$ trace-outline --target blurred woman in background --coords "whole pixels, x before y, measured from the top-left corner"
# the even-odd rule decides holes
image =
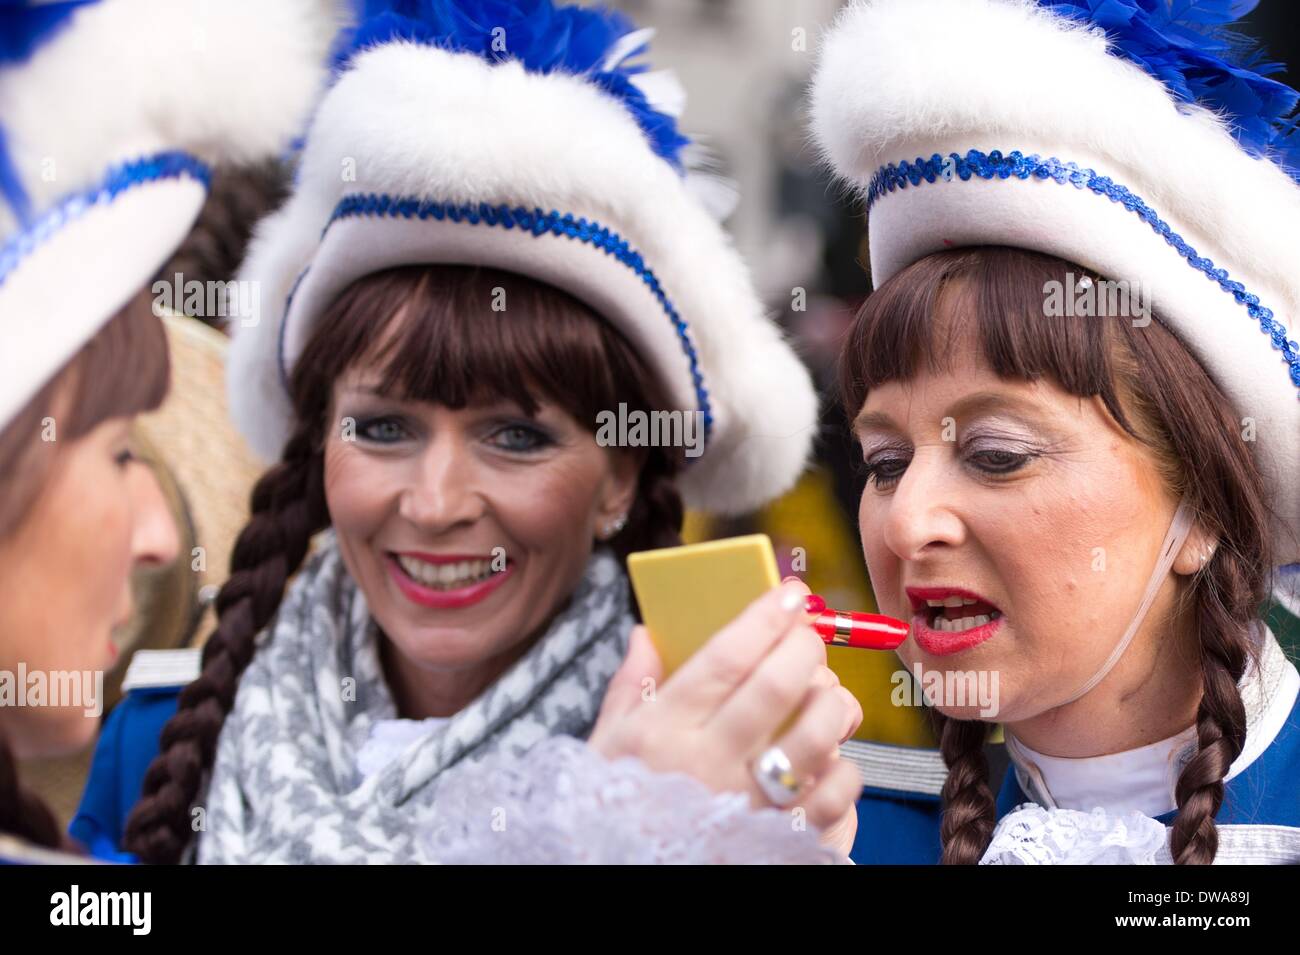
[[[103,706],[103,676],[117,654],[110,635],[131,617],[130,571],[176,558],[178,536],[154,476],[134,455],[130,427],[135,416],[159,406],[169,386],[167,343],[147,289],[153,274],[181,242],[202,205],[213,162],[269,155],[284,149],[323,79],[325,55],[339,26],[333,4],[295,0],[268,16],[260,4],[236,0],[197,20],[199,3],[104,2],[8,6],[0,17],[0,192],[0,487],[0,672],[7,680],[0,716],[0,832],[45,848],[67,844],[53,814],[18,781],[15,758],[56,755],[82,748],[94,738]],[[182,72],[156,54],[189,35],[198,21],[207,32],[210,54],[190,56]],[[267,61],[274,64],[275,92],[265,89]]]

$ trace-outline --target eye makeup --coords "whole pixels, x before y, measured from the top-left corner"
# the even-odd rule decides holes
[[[1016,416],[981,417],[960,432],[958,441],[949,442],[962,463],[973,468],[979,476],[993,479],[1013,474],[1047,452],[1046,447],[1034,430]],[[896,434],[878,434],[860,436],[863,444],[863,467],[867,482],[880,490],[888,489],[900,479],[912,457],[913,445]]]

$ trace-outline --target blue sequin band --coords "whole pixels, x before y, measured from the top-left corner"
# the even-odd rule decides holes
[[[1230,279],[1227,269],[1217,268],[1210,259],[1202,257],[1145,202],[1127,188],[1092,170],[1052,157],[1045,160],[1036,154],[1026,156],[1017,150],[1004,156],[998,149],[987,154],[971,149],[963,157],[955,152],[945,156],[936,153],[929,158],[883,166],[872,176],[867,197],[867,211],[884,195],[896,190],[956,177],[966,181],[975,176],[985,180],[1014,178],[1048,180],[1092,191],[1122,205],[1143,220],[1192,266],[1233,296],[1259,324],[1261,331],[1269,336],[1273,347],[1280,351],[1294,385],[1300,389],[1300,344],[1290,339],[1283,324],[1273,318],[1272,310],[1260,304],[1258,297],[1246,291],[1242,283]]]
[[[704,424],[704,439],[706,447],[712,431],[713,415],[695,347],[691,339],[687,322],[682,319],[654,273],[635,250],[617,233],[593,221],[558,212],[503,205],[468,204],[370,194],[357,194],[344,197],[337,205],[322,234],[336,221],[348,217],[377,216],[429,219],[521,230],[537,237],[551,235],[567,237],[588,244],[615,258],[634,272],[655,296],[674,328],[687,359]],[[287,387],[288,371],[284,356],[284,332],[287,322],[281,322],[279,348],[281,378]],[[297,279],[286,303],[285,314],[287,318],[295,291],[305,276],[305,271]]]
[[[125,162],[112,168],[97,185],[65,197],[35,220],[30,228],[21,231],[6,242],[0,250],[0,286],[4,283],[24,259],[58,231],[98,205],[110,203],[124,192],[135,187],[167,179],[187,177],[198,181],[206,191],[210,188],[211,173],[209,167],[195,156],[181,151],[167,151]]]

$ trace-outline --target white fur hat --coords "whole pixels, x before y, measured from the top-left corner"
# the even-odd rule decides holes
[[[277,458],[294,424],[284,383],[321,313],[348,284],[369,273],[407,263],[481,264],[520,273],[562,288],[588,304],[625,334],[667,386],[673,410],[702,412],[707,436],[703,455],[690,459],[680,485],[689,506],[721,512],[748,511],[789,488],[801,472],[813,439],[817,407],[810,376],[767,316],[745,266],[717,221],[707,212],[680,160],[687,142],[674,123],[684,95],[671,76],[628,64],[650,37],[616,14],[590,8],[553,6],[550,0],[449,0],[421,5],[420,20],[391,13],[363,24],[334,86],[324,98],[307,134],[295,190],[286,206],[259,226],[240,277],[261,283],[259,319],[236,330],[230,365],[231,408],[237,423],[260,455]]]
[[[1156,313],[1190,349],[1255,430],[1254,452],[1271,485],[1278,563],[1300,561],[1300,347],[1294,339],[1300,320],[1300,144],[1286,132],[1297,94],[1271,79],[1222,29],[1253,3],[1209,0],[1193,5],[1138,0],[860,0],[843,10],[823,44],[812,90],[813,131],[825,158],[867,203],[872,280],[876,286],[927,254],[951,247],[990,244],[1046,251],[1117,281],[1139,282]]]
[[[205,199],[211,163],[265,158],[285,149],[302,129],[326,79],[328,54],[343,22],[341,0],[220,0],[69,0],[39,3],[20,0],[0,12],[0,428],[153,276],[186,236]]]

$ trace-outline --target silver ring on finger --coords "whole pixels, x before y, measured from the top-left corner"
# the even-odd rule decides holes
[[[798,798],[799,782],[788,755],[778,746],[773,745],[764,751],[752,764],[751,771],[754,779],[763,795],[773,804],[783,808],[789,806]]]

